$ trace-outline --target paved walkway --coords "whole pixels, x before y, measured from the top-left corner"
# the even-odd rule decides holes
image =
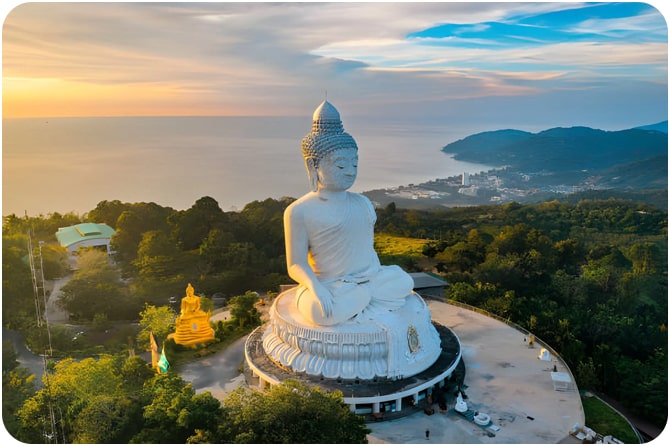
[[[536,344],[530,348],[524,335],[515,329],[499,321],[468,310],[437,301],[427,301],[434,319],[452,329],[460,339],[466,368],[465,391],[469,408],[490,415],[492,422],[500,428],[494,435],[450,410],[445,413],[436,412],[433,416],[419,413],[395,420],[369,424],[371,431],[369,443],[427,443],[454,444],[458,443],[551,444],[572,442],[568,431],[575,423],[584,426],[584,414],[578,390],[554,391],[551,373],[555,365],[560,372],[567,372],[565,365],[552,356],[550,362],[538,359],[541,346]],[[425,431],[430,430],[428,439]]]

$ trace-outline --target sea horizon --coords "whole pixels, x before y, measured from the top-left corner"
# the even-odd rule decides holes
[[[267,199],[296,198],[308,192],[308,183],[301,152],[301,140],[311,129],[311,117],[234,117],[203,116],[199,117],[125,117],[3,118],[3,154],[2,215],[33,216],[72,213],[82,215],[93,209],[103,200],[117,200],[130,203],[151,202],[178,210],[189,209],[200,197],[209,196],[216,200],[223,211],[240,211],[246,204]],[[360,160],[357,180],[350,191],[359,192],[417,184],[435,179],[490,170],[493,166],[458,161],[441,151],[445,145],[484,130],[423,123],[395,123],[342,117],[344,128],[358,143]]]

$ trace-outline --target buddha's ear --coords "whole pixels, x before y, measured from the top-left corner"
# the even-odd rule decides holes
[[[314,192],[318,190],[318,172],[316,166],[316,162],[314,158],[306,158],[305,163],[308,175],[309,183],[312,191]]]

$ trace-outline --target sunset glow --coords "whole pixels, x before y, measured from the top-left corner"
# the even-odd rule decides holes
[[[643,121],[666,119],[667,87],[667,30],[665,18],[654,6],[644,3],[435,3],[24,3],[8,12],[3,29],[3,118],[17,117],[299,115],[327,90],[362,113],[393,109],[401,114],[408,102],[425,115],[434,115],[438,101],[507,97],[505,108],[518,106],[535,97],[548,103],[563,95],[555,107],[579,100],[568,92],[589,90],[603,110],[617,109],[656,115]]]

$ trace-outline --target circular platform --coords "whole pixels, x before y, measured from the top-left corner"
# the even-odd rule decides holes
[[[316,386],[324,390],[337,390],[342,392],[345,403],[350,405],[352,410],[361,413],[378,412],[378,408],[386,404],[391,405],[400,413],[403,404],[408,404],[412,401],[416,402],[425,397],[433,387],[443,387],[448,379],[452,378],[461,360],[461,348],[459,339],[452,330],[434,322],[441,341],[441,353],[435,362],[428,368],[413,376],[397,380],[376,378],[368,380],[358,379],[349,380],[343,379],[332,379],[293,371],[274,362],[265,352],[263,345],[263,335],[267,327],[263,326],[257,328],[248,337],[245,345],[246,371],[247,385],[263,388],[267,385],[277,385],[289,379],[297,380],[311,386]]]

